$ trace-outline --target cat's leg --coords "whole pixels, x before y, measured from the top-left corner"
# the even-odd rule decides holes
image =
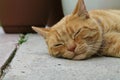
[[[104,35],[104,39],[102,44],[103,44],[101,48],[101,54],[107,56],[120,57],[120,33],[114,32],[109,32],[111,33],[107,33]]]

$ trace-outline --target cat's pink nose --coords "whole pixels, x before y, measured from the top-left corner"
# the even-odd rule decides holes
[[[74,46],[69,46],[68,49],[68,51],[74,52],[76,47],[76,45],[72,45]]]

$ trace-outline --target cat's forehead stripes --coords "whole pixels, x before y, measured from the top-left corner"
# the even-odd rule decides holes
[[[55,30],[55,34],[54,34],[57,40],[62,40],[67,41],[65,40],[70,39],[70,34],[72,34],[72,29],[67,28],[66,26],[62,26],[61,29],[57,29]]]
[[[57,30],[55,30],[55,38],[57,41],[61,39],[61,37]]]
[[[71,35],[72,34],[74,33],[73,25],[71,28],[71,26],[67,26],[66,28],[66,32]]]

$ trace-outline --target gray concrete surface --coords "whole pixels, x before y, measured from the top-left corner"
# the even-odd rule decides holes
[[[119,58],[101,57],[92,58],[88,60],[80,61],[76,61],[61,59],[52,57],[48,55],[48,52],[47,47],[43,39],[37,35],[30,34],[26,43],[22,44],[18,51],[17,51],[16,55],[13,60],[11,64],[10,70],[8,72],[3,79],[4,80],[120,80],[120,60]]]
[[[0,34],[4,34],[4,32],[2,26],[0,26]]]
[[[17,34],[10,34],[12,35],[8,34],[5,34],[0,26],[0,71],[1,73],[1,68],[5,63],[8,59],[12,53],[16,46],[17,41],[18,43],[19,35]],[[1,75],[1,74],[0,73],[0,75]]]

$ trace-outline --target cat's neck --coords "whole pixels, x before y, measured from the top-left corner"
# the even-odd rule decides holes
[[[103,34],[108,32],[109,30],[109,26],[108,28],[109,24],[108,26],[107,21],[106,23],[102,21],[100,17],[93,17],[95,16],[91,17],[94,19],[98,26],[99,27],[101,28]]]
[[[91,16],[91,18],[94,18],[101,27],[103,31],[103,33],[105,33],[113,31],[117,29],[119,29],[120,31],[119,25],[118,27],[119,23],[118,21],[120,21],[119,15],[118,14],[116,15],[115,13],[111,13],[111,11],[109,10],[94,10],[89,12]]]

